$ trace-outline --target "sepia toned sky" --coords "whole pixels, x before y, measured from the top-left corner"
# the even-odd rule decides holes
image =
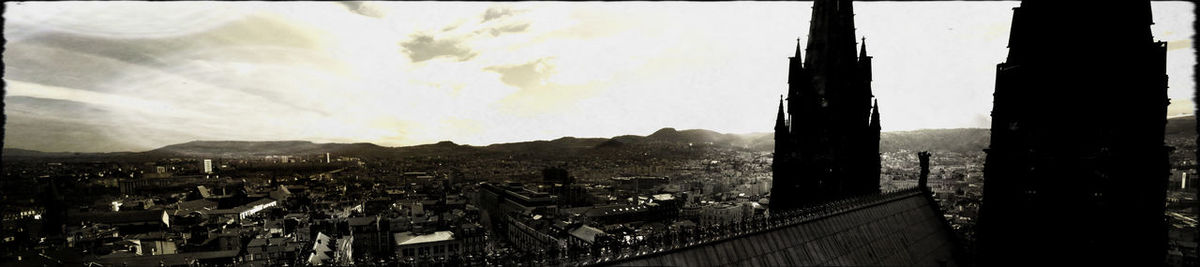
[[[7,2],[5,14],[5,128],[4,147],[52,151],[98,152],[140,151],[193,140],[306,140],[318,142],[370,142],[391,147],[447,141],[476,145],[563,137],[608,137],[627,134],[646,135],[664,127],[709,129],[729,133],[770,132],[780,94],[786,93],[787,59],[808,30],[811,2],[633,3],[241,2]],[[857,34],[865,36],[869,52],[874,58],[874,91],[879,100],[884,131],[936,128],[988,127],[996,64],[1004,61],[1012,10],[1019,2],[855,2]],[[1193,109],[1192,3],[1154,2],[1154,38],[1168,42],[1169,115],[1190,114]]]

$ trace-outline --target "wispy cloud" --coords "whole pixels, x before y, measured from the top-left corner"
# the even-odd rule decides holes
[[[241,140],[309,140],[321,142],[370,142],[395,146],[450,140],[460,143],[479,144],[572,136],[607,136],[649,132],[665,126],[736,132],[769,131],[778,94],[786,90],[786,59],[794,50],[794,38],[807,32],[807,3],[593,3],[273,2],[95,2],[75,3],[29,2],[5,4],[5,79],[8,83],[5,146],[57,151],[100,151],[141,150],[198,139]],[[939,3],[964,15],[913,16],[930,10],[909,4],[872,2],[856,8],[859,33],[869,38],[875,58],[875,91],[885,109],[884,130],[931,127],[978,127],[987,122],[994,65],[1002,60],[1013,2]],[[1171,41],[1170,59],[1172,110],[1190,106],[1190,69],[1195,57],[1190,45],[1192,17],[1185,7],[1180,15],[1156,9],[1156,26],[1171,31],[1155,37]],[[952,96],[955,101],[927,102],[934,94]],[[953,32],[931,30],[954,26]]]
[[[385,10],[375,7],[371,2],[361,1],[339,1],[339,3],[345,6],[349,11],[365,16],[376,18],[384,18],[387,14]]]
[[[554,71],[554,66],[549,63],[547,58],[542,58],[524,64],[511,66],[493,66],[484,69],[502,74],[501,79],[504,83],[524,89],[532,90],[546,85],[546,80]]]
[[[413,62],[420,62],[442,56],[447,56],[460,61],[468,60],[476,55],[473,52],[459,41],[451,39],[443,39],[439,40],[430,35],[422,34],[417,34],[409,41],[400,43]]]
[[[493,7],[486,10],[482,17],[482,22],[487,22],[492,20],[499,19],[505,17],[510,16],[516,13],[513,9],[508,8],[504,7]]]

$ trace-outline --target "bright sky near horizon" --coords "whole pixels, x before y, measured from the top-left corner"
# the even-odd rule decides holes
[[[795,52],[796,38],[806,38],[811,2],[591,2],[587,3],[371,2],[7,2],[5,15],[5,147],[52,151],[98,152],[140,151],[193,140],[307,140],[317,142],[370,142],[390,147],[447,141],[474,145],[567,137],[608,137],[627,134],[645,135],[664,127],[708,129],[728,133],[767,132],[772,130],[779,95],[786,92],[787,58]],[[989,126],[996,64],[1004,61],[1012,10],[1019,2],[863,2],[855,3],[857,35],[866,37],[869,54],[874,56],[874,93],[879,99],[884,131]],[[1187,2],[1153,2],[1154,38],[1168,42],[1169,115],[1192,114],[1194,49],[1192,43],[1193,4]]]

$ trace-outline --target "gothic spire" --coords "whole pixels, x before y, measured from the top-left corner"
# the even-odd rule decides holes
[[[776,123],[775,129],[778,131],[787,129],[784,107],[784,100],[781,94],[779,105]]]
[[[865,58],[867,57],[865,37],[866,36],[862,37],[861,47],[859,56],[860,60]]]
[[[876,99],[873,104],[871,117],[870,126],[871,129],[877,130],[881,129],[880,120],[880,115],[878,105],[878,100]]]
[[[795,53],[794,57],[797,58],[802,59],[802,52],[801,39],[797,37],[797,41]]]
[[[854,27],[852,2],[848,0],[815,0],[813,4],[813,14],[810,24],[809,37],[807,41],[807,57],[804,61],[804,67],[811,69],[825,69],[836,72],[841,68],[850,67],[849,63],[855,61],[855,42],[852,37],[856,36]]]

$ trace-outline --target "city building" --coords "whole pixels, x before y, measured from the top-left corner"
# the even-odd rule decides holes
[[[997,66],[990,142],[984,171],[985,183],[978,227],[979,263],[989,266],[1040,265],[1107,266],[1133,266],[1163,264],[1167,239],[1164,211],[1165,190],[1169,173],[1168,154],[1171,148],[1164,145],[1167,99],[1166,42],[1155,42],[1151,33],[1152,19],[1150,1],[1123,1],[1092,5],[1046,1],[1024,1],[1014,10],[1007,60]],[[1076,44],[1066,50],[1065,42]]]
[[[297,241],[292,238],[275,237],[273,238],[256,238],[251,240],[247,243],[243,259],[245,264],[257,266],[266,266],[277,263],[284,262],[289,262],[288,260],[297,258],[300,250],[307,244]]]
[[[556,239],[539,230],[545,225],[534,222],[541,218],[558,213],[558,197],[545,192],[539,192],[525,188],[523,184],[517,183],[509,183],[501,185],[494,185],[487,183],[482,183],[478,192],[477,203],[482,214],[481,222],[495,236],[514,244],[518,249],[527,250],[532,250],[545,247],[544,244],[554,244],[558,243]]]
[[[402,260],[407,258],[430,257],[452,257],[458,255],[458,251],[463,247],[460,240],[456,240],[451,231],[439,231],[422,235],[411,232],[394,233],[393,238],[396,253]]]
[[[171,224],[170,218],[166,211],[160,210],[139,210],[137,211],[103,212],[97,212],[75,213],[69,214],[67,224],[70,225],[79,225],[83,223],[97,223],[104,224],[120,228],[126,233],[135,232],[143,232],[158,231],[169,228]]]
[[[568,245],[579,247],[586,247],[590,246],[596,242],[598,237],[606,235],[603,230],[586,225],[581,225],[571,230],[567,233],[571,236],[567,240]]]
[[[380,216],[369,216],[365,217],[355,217],[347,218],[345,222],[349,229],[350,235],[353,236],[353,250],[356,258],[361,257],[365,254],[370,254],[381,257],[392,253],[391,249],[392,247],[391,241],[392,237],[389,233],[391,232],[389,220]]]
[[[537,254],[546,253],[552,250],[556,250],[560,251],[565,249],[567,245],[566,239],[554,234],[552,217],[540,215],[517,214],[507,216],[506,241],[521,251],[531,252]]]
[[[214,173],[213,172],[213,163],[211,159],[204,159],[203,162],[203,173],[208,174]]]
[[[772,163],[773,177],[771,208],[778,210],[794,209],[809,204],[857,195],[878,193],[880,172],[879,144],[880,122],[877,102],[872,107],[871,70],[871,57],[867,55],[865,40],[856,52],[853,4],[850,0],[818,0],[813,3],[811,25],[806,49],[802,50],[798,39],[795,56],[790,58],[788,83],[789,87],[786,100],[781,98],[775,126],[775,155]]]
[[[655,189],[666,185],[670,182],[670,177],[652,176],[623,176],[610,178],[614,185],[617,189],[624,190],[638,194],[647,194],[656,192]]]

